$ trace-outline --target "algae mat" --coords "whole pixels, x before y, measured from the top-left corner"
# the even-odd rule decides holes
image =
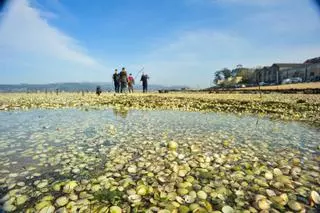
[[[202,113],[196,112],[127,110],[123,109],[87,110],[68,109],[16,111],[0,112],[0,182],[1,208],[8,212],[233,212],[282,212],[287,211],[302,212],[306,211],[315,212],[319,211],[320,171],[319,129],[294,122],[275,121],[249,116],[238,116],[221,113]]]

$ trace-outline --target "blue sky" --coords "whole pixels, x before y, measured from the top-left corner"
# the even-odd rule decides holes
[[[309,58],[320,56],[320,13],[313,0],[306,0],[143,0],[99,0],[91,1],[67,0],[14,0],[1,12],[0,27],[0,83],[33,83],[110,81],[114,69],[124,67],[135,75],[143,66],[150,77],[150,84],[177,85],[187,85],[193,87],[208,87],[215,71],[225,67],[233,68],[238,64],[250,67],[270,65],[275,62],[302,62]]]

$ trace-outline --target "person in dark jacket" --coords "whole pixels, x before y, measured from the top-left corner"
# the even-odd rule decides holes
[[[120,77],[118,73],[117,69],[115,69],[115,73],[113,75],[113,79],[115,91],[117,93],[119,93],[120,83]]]
[[[96,93],[99,97],[102,92],[102,90],[100,86],[97,86],[96,91]]]
[[[122,68],[122,71],[120,73],[120,91],[121,93],[126,92],[127,87],[128,83],[128,78],[127,73],[125,69],[126,68]]]
[[[143,73],[141,77],[141,80],[139,81],[142,81],[143,91],[143,93],[147,93],[148,89],[148,82],[149,76],[148,75]]]

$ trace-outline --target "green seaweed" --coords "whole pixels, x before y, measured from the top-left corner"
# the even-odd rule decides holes
[[[99,191],[94,194],[94,198],[99,201],[101,202],[105,202],[109,203],[113,205],[117,205],[121,200],[124,194],[124,193],[118,190],[111,191],[104,189],[106,190]]]

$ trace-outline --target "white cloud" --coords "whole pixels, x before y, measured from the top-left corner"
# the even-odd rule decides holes
[[[86,53],[84,49],[80,46],[76,40],[71,37],[66,35],[58,29],[50,25],[44,18],[48,15],[52,17],[53,13],[44,12],[30,6],[29,2],[26,0],[13,0],[7,9],[9,10],[5,13],[0,26],[0,55],[6,55],[11,52],[13,58],[16,55],[30,54],[34,56],[39,56],[43,57],[45,56],[91,67],[101,66],[97,61]]]
[[[212,79],[215,71],[225,67],[234,68],[238,63],[248,67],[267,66],[280,62],[297,63],[303,63],[306,59],[320,56],[320,42],[316,36],[320,33],[319,20],[311,2],[295,0],[290,0],[293,4],[282,7],[290,1],[286,0],[219,0],[214,2],[227,3],[238,3],[234,5],[226,7],[226,11],[231,8],[237,7],[238,4],[246,4],[257,5],[256,10],[243,10],[243,16],[235,16],[234,22],[228,22],[229,26],[215,26],[201,30],[193,30],[189,32],[181,32],[179,36],[174,37],[170,40],[161,44],[150,53],[146,59],[146,69],[150,72],[154,82],[164,82],[169,85],[185,84],[196,87],[198,84],[203,87],[207,87]],[[273,6],[267,9],[259,6],[264,3]],[[209,2],[211,0],[191,0],[194,1],[205,1]]]
[[[41,17],[43,17],[45,19],[55,19],[59,17],[56,13],[50,12],[51,11],[40,10],[39,12]]]

